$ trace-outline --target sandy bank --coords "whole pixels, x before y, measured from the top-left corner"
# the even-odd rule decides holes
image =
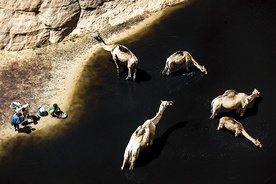
[[[0,57],[0,64],[1,70],[0,79],[0,87],[2,105],[1,109],[0,134],[0,154],[4,154],[13,145],[11,140],[24,138],[26,136],[36,136],[42,138],[50,134],[52,138],[58,136],[62,130],[68,128],[66,124],[59,121],[69,122],[72,117],[70,111],[70,103],[77,89],[76,87],[82,72],[88,62],[90,62],[91,56],[100,49],[99,44],[88,34],[76,36],[74,35],[69,36],[62,42],[58,44],[53,44],[45,47],[16,52],[8,52],[2,51]],[[58,120],[49,116],[41,118],[36,125],[31,124],[35,131],[23,130],[23,133],[16,133],[10,123],[10,118],[14,111],[8,107],[12,101],[20,101],[22,104],[27,103],[31,104],[30,111],[31,115],[35,115],[37,107],[42,105],[47,109],[51,104],[56,103],[66,112],[70,115],[67,120]],[[184,5],[179,5],[153,14],[147,15],[132,22],[125,29],[110,30],[102,34],[106,39],[106,43],[115,43],[130,36],[135,35],[137,40],[142,35],[141,32],[145,33],[148,28],[166,15],[168,15],[176,9]]]

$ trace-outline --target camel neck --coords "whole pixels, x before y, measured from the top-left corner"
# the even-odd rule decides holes
[[[160,106],[158,113],[157,111],[156,116],[151,119],[152,122],[156,125],[157,125],[162,117],[163,113],[165,109],[166,108],[161,108]]]
[[[251,95],[247,97],[248,101],[251,102],[256,98],[256,95],[255,94],[251,94]]]
[[[195,66],[199,69],[201,70],[202,68],[203,67],[192,58],[192,61]]]
[[[243,136],[247,138],[249,140],[254,143],[255,139],[248,134],[245,130],[242,130],[242,132]]]

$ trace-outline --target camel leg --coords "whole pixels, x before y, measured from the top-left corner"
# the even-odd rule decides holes
[[[121,170],[123,170],[126,163],[127,159],[124,158],[123,163],[121,167]]]
[[[168,75],[169,75],[169,71],[168,71],[170,67],[171,69],[170,63],[170,59],[167,59],[166,62],[165,66],[162,72],[162,78],[165,74]]]
[[[247,107],[247,105],[243,107],[241,107],[240,113],[240,117],[242,117],[243,116],[245,111]]]
[[[211,109],[211,114],[210,118],[213,119],[214,119],[214,117],[218,114],[216,113],[220,110],[214,107]]]
[[[211,114],[210,118],[213,119],[214,119],[214,114],[212,108],[211,110]]]
[[[129,170],[133,170],[135,165],[136,158],[134,157],[132,157],[131,160]]]
[[[154,134],[151,133],[149,141],[149,145],[152,145],[153,144]]]
[[[218,127],[217,126],[217,130],[221,130],[219,129],[223,128],[223,124],[220,120]]]
[[[135,165],[135,161],[136,161],[139,155],[139,150],[137,150],[133,151],[133,154],[131,156],[130,166],[129,170],[133,170]]]
[[[239,132],[237,131],[239,131],[237,127],[235,130],[235,136],[236,138],[239,134]]]
[[[184,64],[182,65],[185,65],[186,71],[186,73],[189,73],[188,62],[187,61],[182,63]]]
[[[131,67],[128,66],[128,74],[125,80],[127,80],[131,78]]]
[[[170,75],[170,71],[173,67],[173,62],[172,62],[168,64],[168,66],[167,70],[166,75]]]
[[[242,117],[243,116],[246,109],[249,103],[247,102],[249,101],[243,101],[241,102],[240,113],[240,117]]]
[[[221,108],[221,104],[220,104],[215,101],[215,102],[212,103],[211,108],[211,114],[210,118],[213,119],[214,119],[214,118],[217,114],[217,113],[220,109]]]
[[[135,162],[134,161],[130,163],[130,167],[129,170],[133,170],[134,168]]]
[[[129,159],[129,157],[130,153],[128,149],[130,148],[127,147],[124,154],[124,158],[123,163],[121,167],[121,170],[123,170],[125,166],[125,165]]]
[[[242,117],[244,115],[245,109],[241,109],[240,113],[240,117]]]
[[[133,81],[137,80],[136,79],[136,76],[137,70],[136,66],[134,66],[133,71]]]
[[[116,54],[112,54],[112,57],[116,67],[116,72],[118,77],[120,72],[119,70],[118,59],[118,58]]]
[[[165,74],[168,69],[167,65],[166,65],[163,70],[162,72],[162,76],[163,78]]]
[[[240,113],[241,111],[241,107],[239,107],[236,109],[236,113]]]

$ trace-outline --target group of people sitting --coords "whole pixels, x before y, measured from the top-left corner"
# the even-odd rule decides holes
[[[19,125],[25,126],[24,127],[33,122],[33,118],[29,116],[29,109],[30,105],[28,104],[22,105],[18,102],[12,102],[11,107],[15,109],[15,113],[12,115],[11,120],[11,125],[14,126],[15,130],[19,132]],[[41,116],[46,116],[49,114],[53,117],[61,118],[61,114],[62,112],[58,105],[55,102],[53,105],[49,107],[48,111],[45,110],[43,106],[40,106],[37,110],[37,117],[39,120]]]

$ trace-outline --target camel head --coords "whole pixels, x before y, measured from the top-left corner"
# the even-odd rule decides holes
[[[207,74],[207,71],[205,67],[203,65],[200,69],[201,71],[202,72],[206,74]]]
[[[255,88],[252,93],[252,95],[256,96],[254,97],[259,97],[260,96],[260,92]]]
[[[161,100],[161,105],[163,108],[167,108],[169,106],[173,105],[173,101],[165,101]]]
[[[261,148],[262,148],[262,146],[258,139],[257,138],[254,142],[255,145]]]
[[[98,41],[98,42],[102,42],[105,43],[101,36],[100,37],[100,33],[96,32],[94,33],[92,33],[91,36],[92,37]]]

